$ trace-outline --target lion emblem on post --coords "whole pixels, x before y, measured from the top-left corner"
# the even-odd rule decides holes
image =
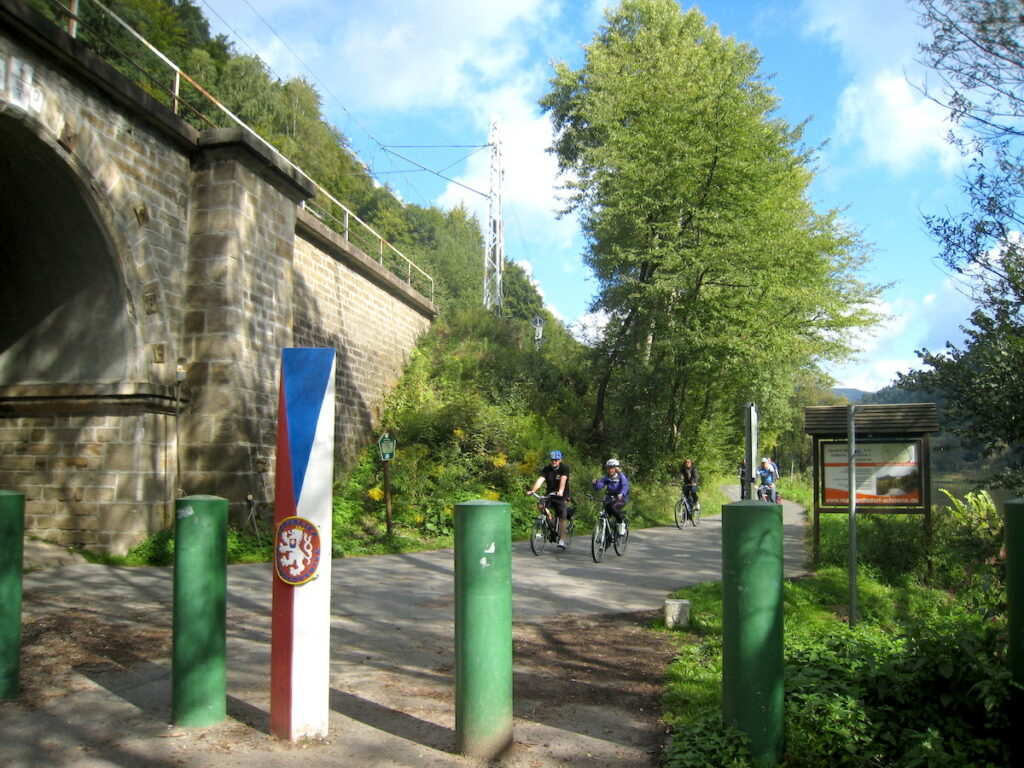
[[[288,584],[297,585],[308,582],[315,577],[321,554],[321,542],[317,525],[306,519],[294,516],[285,518],[278,525],[275,540],[275,567],[278,577]]]

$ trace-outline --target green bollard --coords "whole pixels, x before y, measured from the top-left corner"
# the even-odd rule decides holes
[[[1024,497],[1006,501],[1004,519],[1004,540],[1006,564],[1006,581],[1008,612],[1008,661],[1013,681],[1019,685],[1024,686]],[[1015,732],[1012,747],[1014,751],[1015,765],[1021,764],[1024,753],[1024,739],[1020,734]],[[1020,704],[1024,702],[1024,696],[1018,690],[1013,693],[1017,700],[1016,711],[1020,711]]]
[[[512,668],[511,514],[509,503],[481,500],[455,504],[455,616],[456,752],[487,760],[497,757],[512,744]]]
[[[18,694],[21,644],[21,612],[23,591],[24,533],[25,528],[24,511],[25,494],[0,490],[0,698],[10,698]]]
[[[776,764],[782,759],[784,707],[782,506],[756,501],[741,501],[723,505],[722,529],[723,587],[723,716],[726,723],[748,735],[753,756],[760,764]]]
[[[172,660],[172,721],[175,726],[203,727],[222,722],[226,716],[226,582],[227,500],[216,496],[196,495],[176,499]]]

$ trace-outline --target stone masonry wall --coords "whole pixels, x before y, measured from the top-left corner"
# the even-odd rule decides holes
[[[203,148],[195,157],[192,197],[191,240],[185,333],[188,350],[186,389],[192,401],[183,422],[185,492],[220,495],[228,499],[240,515],[250,494],[264,512],[272,500],[280,348],[292,346],[293,300],[292,256],[297,204],[304,191],[282,176],[270,184],[261,174],[264,168],[259,152],[247,151],[238,132],[210,133],[202,139]]]
[[[0,444],[5,450],[1,459],[7,476],[12,478],[18,491],[26,494],[26,529],[33,535],[64,545],[83,546],[121,554],[151,531],[167,527],[172,523],[169,504],[157,503],[173,497],[173,417],[156,413],[126,414],[113,409],[108,414],[65,414],[0,420]]]
[[[36,98],[21,110],[9,107],[7,112],[38,137],[39,152],[65,164],[67,176],[81,191],[81,199],[69,203],[87,208],[110,240],[93,246],[107,251],[121,279],[132,336],[123,378],[85,382],[40,378],[0,390],[8,406],[0,410],[0,487],[26,493],[26,527],[33,534],[62,543],[121,553],[149,533],[169,523],[173,500],[173,432],[168,410],[180,337],[175,317],[180,316],[187,237],[187,204],[191,170],[188,155],[181,150],[197,135],[181,122],[179,134],[165,132],[127,112],[108,93],[77,76],[45,47],[46,39],[24,39],[5,31],[0,36],[0,69],[25,77]],[[60,226],[60,210],[52,222],[29,222],[25,226]],[[134,396],[141,383],[160,397]],[[0,85],[0,104],[17,98]],[[74,49],[74,40],[60,43]]]
[[[242,522],[248,494],[265,516],[272,505],[280,349],[287,346],[326,346],[338,349],[336,461],[349,465],[374,433],[384,397],[397,381],[410,351],[437,312],[433,304],[301,209],[301,202],[314,194],[311,182],[240,128],[198,133],[18,0],[0,3],[0,73],[31,72],[27,83],[37,96],[27,108],[10,104],[11,94],[0,88],[0,132],[32,130],[31,153],[72,180],[65,205],[78,206],[97,222],[98,241],[83,246],[114,264],[123,286],[131,358],[108,380],[80,381],[69,372],[0,383],[0,489],[25,492],[28,532],[56,542],[120,554],[149,534],[173,523],[174,499],[180,494],[215,494],[229,499],[235,522]],[[75,338],[57,328],[47,344],[58,350]],[[25,221],[24,228],[46,226],[45,222]]]

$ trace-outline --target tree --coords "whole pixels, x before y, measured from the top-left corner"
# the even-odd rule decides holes
[[[554,152],[564,175],[568,212],[578,214],[588,246],[584,258],[597,277],[599,290],[594,306],[610,317],[605,336],[595,347],[596,395],[592,425],[594,441],[614,449],[652,447],[670,463],[678,452],[700,454],[705,464],[739,441],[737,410],[742,401],[756,400],[767,426],[788,424],[793,377],[811,361],[845,357],[849,331],[874,321],[866,305],[876,289],[855,279],[865,255],[857,235],[841,227],[835,213],[818,214],[807,200],[810,153],[800,148],[801,132],[774,115],[778,100],[758,72],[760,59],[754,48],[722,36],[696,9],[683,13],[673,0],[623,0],[586,48],[584,66],[577,71],[559,63],[542,106],[550,113],[555,131]]]
[[[1024,47],[1020,34],[1024,11],[1019,0],[920,0],[922,24],[934,35],[932,41],[921,48],[923,60],[938,75],[943,86],[939,92],[926,88],[925,92],[949,109],[951,121],[961,132],[951,131],[949,139],[970,162],[970,170],[962,181],[970,206],[969,211],[951,216],[926,216],[927,225],[942,247],[942,258],[946,265],[967,278],[980,306],[985,307],[1007,300],[1024,302],[1024,253],[1019,235],[1024,228],[1024,179],[1021,175],[1024,131]]]
[[[989,454],[1004,453],[1012,463],[1001,483],[1021,490],[1020,469],[1024,468],[1024,423],[1019,414],[1024,391],[1024,315],[1024,252],[1020,238],[1024,223],[1024,179],[1022,175],[1024,146],[1024,46],[1021,41],[1022,7],[1017,0],[919,0],[923,25],[932,33],[932,42],[921,47],[924,62],[938,75],[943,87],[925,91],[948,108],[956,130],[949,137],[969,161],[969,171],[961,180],[968,199],[968,210],[948,216],[928,216],[925,223],[941,247],[941,260],[960,277],[978,305],[963,329],[967,337],[962,347],[951,345],[937,353],[924,348],[917,353],[925,367],[899,378],[899,386],[937,393],[946,403],[942,414],[967,447],[980,446]]]

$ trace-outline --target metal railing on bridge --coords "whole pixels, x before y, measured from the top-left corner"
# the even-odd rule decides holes
[[[177,116],[183,109],[211,128],[224,127],[183,97],[181,91],[183,79],[224,116],[247,132],[292,168],[310,180],[317,189],[319,202],[306,201],[302,204],[306,210],[368,255],[376,259],[379,264],[434,301],[434,279],[340,201],[228,108],[100,0],[88,0],[148,50],[162,64],[171,70],[173,80],[170,86],[103,36],[102,30],[90,28],[91,33],[102,39],[146,79],[139,85],[150,92],[155,89],[169,100],[170,107]],[[66,18],[68,35],[77,38],[79,26],[88,27],[79,10],[83,0],[70,0],[67,7],[57,0],[52,0],[58,15]]]

